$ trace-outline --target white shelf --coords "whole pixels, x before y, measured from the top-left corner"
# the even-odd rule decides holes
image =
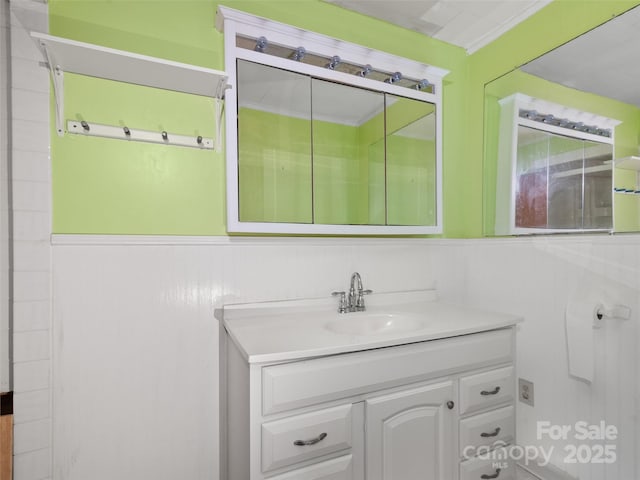
[[[52,77],[56,102],[56,122],[59,136],[64,134],[64,72],[79,74],[116,81],[221,99],[227,87],[227,76],[225,72],[207,68],[105,47],[49,35],[32,31],[31,36],[35,39],[48,62]],[[217,117],[216,122],[221,121]]]
[[[633,170],[640,171],[640,157],[636,156],[630,156],[621,158],[615,160],[615,167],[620,169]]]

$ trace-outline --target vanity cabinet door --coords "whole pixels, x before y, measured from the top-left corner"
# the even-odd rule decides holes
[[[366,404],[366,448],[367,480],[449,480],[453,478],[454,462],[453,438],[455,415],[447,403],[453,400],[453,383],[448,381],[405,390],[368,400]]]

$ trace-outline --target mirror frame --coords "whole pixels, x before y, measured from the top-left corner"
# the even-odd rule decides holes
[[[448,74],[446,70],[297,28],[219,5],[216,26],[224,34],[225,68],[231,86],[225,94],[227,219],[227,232],[232,233],[324,234],[335,235],[393,235],[442,234],[442,169],[442,80]],[[239,191],[237,125],[237,90],[236,59],[242,59],[339,83],[428,102],[436,106],[436,220],[435,225],[425,226],[368,225],[315,224],[262,222],[241,222],[239,216]],[[337,55],[351,63],[362,65],[372,64],[376,70],[392,72],[398,71],[411,78],[426,78],[434,87],[434,93],[417,90],[299,62],[286,58],[268,55],[236,46],[236,35],[258,38],[265,35],[272,43],[283,45],[302,45],[314,54],[330,58]]]

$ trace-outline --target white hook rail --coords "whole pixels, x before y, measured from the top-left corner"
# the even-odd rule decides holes
[[[152,131],[133,129],[123,126],[116,126],[91,123],[84,121],[70,121],[67,122],[67,130],[69,133],[125,140],[189,147],[205,149],[214,149],[215,145],[213,139],[207,138],[200,136],[187,136],[174,134],[164,131]]]

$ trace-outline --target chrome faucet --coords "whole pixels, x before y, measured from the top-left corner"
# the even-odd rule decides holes
[[[372,293],[372,290],[366,289],[368,290],[363,289],[362,279],[358,272],[354,272],[351,277],[350,286],[348,298],[345,291],[332,292],[332,296],[339,296],[340,298],[338,309],[338,313],[343,313],[365,311],[366,309],[364,301],[364,295],[368,295]]]

